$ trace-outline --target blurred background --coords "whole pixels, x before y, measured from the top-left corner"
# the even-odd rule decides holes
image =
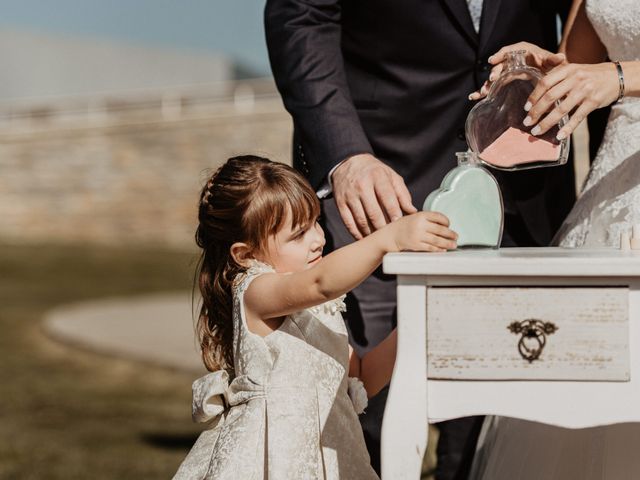
[[[0,30],[0,479],[170,479],[202,428],[191,423],[191,382],[203,372],[193,338],[191,289],[197,254],[193,240],[198,191],[210,171],[231,155],[252,152],[289,162],[291,123],[270,76],[262,23],[263,0],[134,0],[56,0],[23,0],[19,2],[1,1]]]
[[[170,478],[202,429],[190,422],[191,382],[203,372],[194,340],[191,290],[197,255],[193,239],[198,191],[212,169],[233,154],[256,153],[289,163],[291,123],[270,76],[262,22],[263,0],[111,0],[24,0],[13,2],[0,0],[0,315],[0,479],[147,479]],[[578,142],[578,184],[586,172],[586,144]]]

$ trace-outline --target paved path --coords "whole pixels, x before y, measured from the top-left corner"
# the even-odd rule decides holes
[[[46,330],[54,337],[66,343],[76,344],[95,351],[148,362],[187,371],[205,373],[194,337],[193,317],[191,311],[191,292],[157,294],[128,298],[115,298],[67,305],[49,312],[44,321]]]
[[[157,294],[140,297],[103,300],[73,304],[52,311],[45,319],[46,329],[55,337],[68,343],[77,344],[96,351],[154,363],[173,368],[199,373],[205,372],[199,355],[194,336],[190,291],[179,293]],[[577,159],[577,184],[581,184],[588,170],[587,133],[584,125],[581,125],[574,136]]]

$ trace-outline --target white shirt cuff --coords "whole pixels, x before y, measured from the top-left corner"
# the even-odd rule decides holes
[[[323,199],[327,197],[333,193],[333,187],[331,179],[333,173],[345,160],[335,165],[329,172],[327,176],[320,187],[316,192],[316,194],[319,199]]]

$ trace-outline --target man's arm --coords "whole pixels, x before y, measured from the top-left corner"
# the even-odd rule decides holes
[[[305,143],[312,150],[316,168],[322,172],[319,178],[325,179],[329,171],[340,162],[358,153],[374,153],[364,132],[352,100],[345,74],[341,46],[341,8],[339,0],[267,0],[265,10],[265,25],[266,37],[272,71],[286,108],[292,115]]]
[[[389,167],[376,158],[354,106],[345,73],[341,45],[341,6],[339,0],[267,0],[265,11],[265,29],[272,71],[286,108],[291,114],[306,144],[313,152],[314,188],[318,188],[333,168],[340,164],[332,174],[333,194],[342,219],[350,233],[357,239],[367,235],[406,213],[416,212],[403,179]]]

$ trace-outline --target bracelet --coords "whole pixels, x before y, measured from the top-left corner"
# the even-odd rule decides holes
[[[624,96],[625,92],[625,88],[624,77],[623,71],[619,61],[615,61],[613,62],[616,67],[619,83],[619,93],[616,102],[620,101]]]

